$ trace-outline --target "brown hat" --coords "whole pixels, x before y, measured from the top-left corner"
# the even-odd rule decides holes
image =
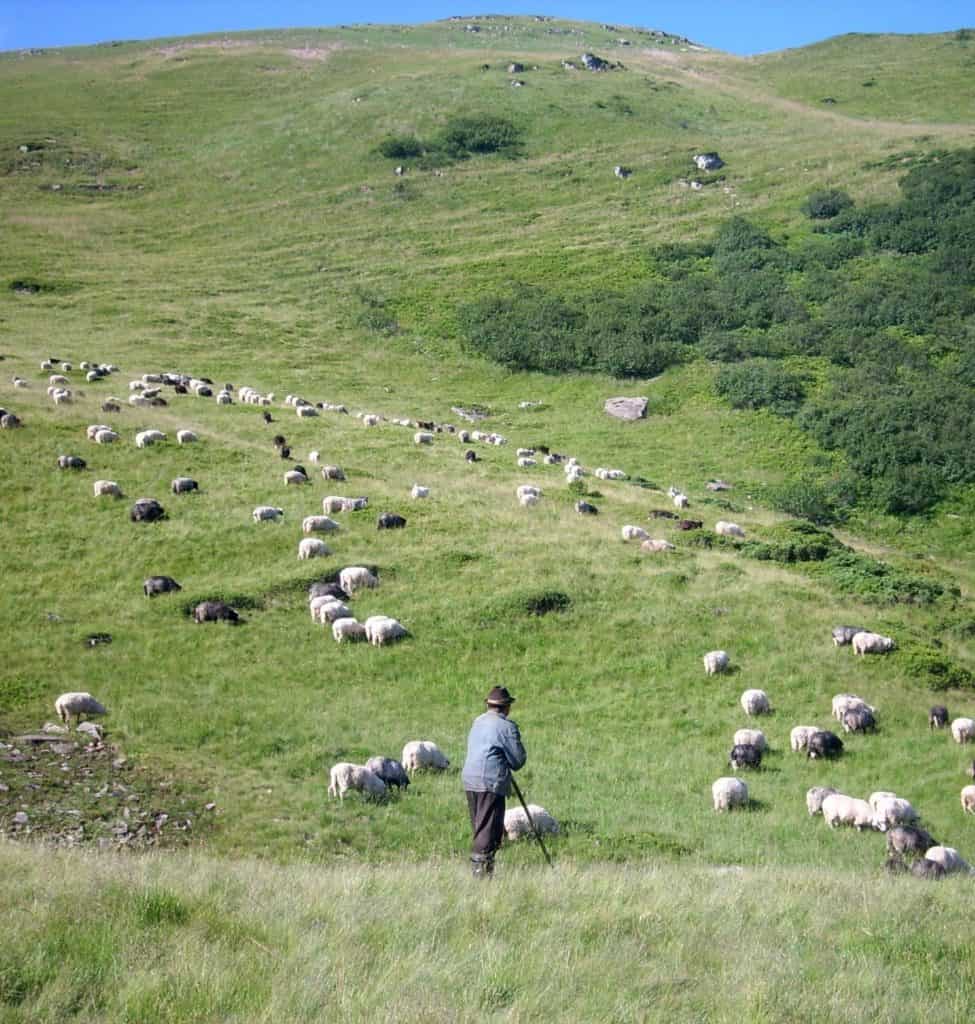
[[[508,706],[516,700],[505,687],[499,687],[495,686],[490,692],[486,699],[486,704],[490,706]]]

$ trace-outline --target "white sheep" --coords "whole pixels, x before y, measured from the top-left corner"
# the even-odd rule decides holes
[[[745,744],[754,746],[760,751],[764,752],[767,748],[767,741],[765,735],[761,730],[744,728],[736,731],[733,738],[733,745]]]
[[[706,675],[711,675],[724,672],[728,669],[730,662],[729,655],[724,650],[715,650],[705,654],[703,658]]]
[[[97,444],[110,444],[120,440],[120,435],[116,432],[107,428],[96,432],[93,439]]]
[[[181,429],[177,431],[176,437],[178,444],[182,445],[197,442],[199,439],[197,434],[193,431],[189,429]]]
[[[521,468],[530,468],[537,465],[536,459],[529,457],[519,457],[517,460],[517,465]]]
[[[70,724],[70,718],[74,715],[79,722],[82,715],[90,716],[107,714],[107,709],[88,692],[69,692],[61,695],[55,701],[55,709],[63,724]]]
[[[381,417],[376,414],[366,414],[361,417],[364,426],[369,427],[377,426],[381,422]]]
[[[322,477],[326,480],[335,480],[344,481],[346,476],[342,468],[335,465],[324,465],[321,470]]]
[[[975,719],[964,717],[959,717],[952,721],[951,726],[951,733],[955,743],[962,744],[975,741]]]
[[[61,374],[51,374],[48,379],[49,385],[56,387],[61,386],[66,386],[70,383],[69,379]]]
[[[379,579],[368,568],[360,566],[350,566],[342,569],[339,574],[339,584],[344,591],[351,596],[361,589],[371,589],[379,586]]]
[[[715,531],[717,535],[742,539],[745,537],[745,532],[739,525],[731,522],[723,521],[718,521],[715,525]]]
[[[854,635],[851,642],[854,654],[859,655],[887,653],[895,648],[895,644],[892,638],[883,636],[872,632],[863,631]]]
[[[539,495],[532,493],[527,493],[519,496],[519,504],[523,507],[533,507],[539,503]]]
[[[740,704],[747,715],[758,715],[770,713],[770,703],[767,695],[763,690],[757,689],[748,689],[740,696]]]
[[[648,553],[657,553],[671,551],[676,549],[675,545],[670,542],[663,539],[647,539],[642,542],[640,547],[641,551]]]
[[[521,838],[535,834],[524,808],[518,806],[507,810],[504,815],[503,826],[506,838],[510,841],[516,841]],[[559,824],[549,812],[539,805],[533,804],[527,804],[529,811],[536,830],[542,834],[558,834],[560,830]]]
[[[885,832],[890,828],[903,825],[915,825],[919,819],[919,815],[909,801],[892,794],[872,794],[868,801],[874,812],[873,827],[879,831]]]
[[[429,497],[431,488],[414,483],[411,489],[411,497],[414,499],[424,499]]]
[[[385,783],[365,766],[357,765],[347,762],[340,762],[332,766],[330,773],[330,783],[328,789],[329,797],[343,799],[346,792],[351,789],[357,790],[363,793],[367,799],[384,800],[387,796],[387,791]]]
[[[723,777],[716,780],[712,785],[712,796],[714,811],[726,811],[734,808],[747,806],[749,799],[748,789],[745,782],[735,777]]]
[[[128,400],[129,404],[135,407],[150,407],[150,400],[139,393],[135,393],[130,395]]]
[[[318,409],[311,405],[300,405],[296,407],[296,415],[300,418],[308,418],[317,417],[319,414]]]
[[[624,525],[621,530],[621,534],[623,541],[629,541],[634,540],[645,541],[650,539],[649,534],[641,527],[634,525]]]
[[[323,511],[326,515],[344,511],[345,505],[347,499],[341,496],[331,495],[324,498],[322,502]]]
[[[263,505],[255,508],[252,513],[253,519],[255,523],[263,521],[274,521],[284,516],[284,510],[280,508]]]
[[[334,595],[329,594],[325,595],[319,595],[314,597],[309,600],[309,608],[312,621],[318,623],[321,621],[319,617],[319,609],[327,604],[335,602],[342,603]]]
[[[301,485],[309,482],[307,477],[302,471],[295,469],[284,472],[284,481],[285,485]]]
[[[89,441],[94,441],[97,434],[101,431],[109,431],[113,428],[106,424],[91,424],[86,429],[86,436]]]
[[[846,825],[854,827],[859,831],[874,828],[874,812],[867,801],[837,793],[827,796],[822,803],[822,811],[824,819],[831,829],[841,825]]]
[[[876,709],[861,698],[852,694],[837,694],[832,699],[832,712],[833,716],[836,720],[841,722],[847,711],[854,710],[863,709],[873,713]]]
[[[678,493],[672,497],[674,506],[679,509],[683,509],[689,507],[689,499],[684,493]]]
[[[380,615],[367,617],[364,626],[367,639],[372,646],[383,646],[396,641],[408,635],[406,628],[396,619],[388,616]]]
[[[335,598],[330,598],[323,601],[313,608],[312,613],[313,617],[317,616],[317,621],[323,626],[327,626],[340,619],[353,617],[350,609],[342,602]],[[320,599],[313,599],[313,604]]]
[[[325,515],[311,515],[305,517],[302,521],[302,533],[307,534],[315,532],[333,532],[342,528],[336,521]]]
[[[428,445],[433,443],[434,439],[434,435],[427,431],[417,431],[414,435],[413,441],[417,445]]]
[[[531,495],[536,497],[536,498],[541,496],[543,492],[538,486],[530,484],[522,484],[517,487],[516,493],[520,502],[525,495]]]
[[[807,749],[809,737],[815,732],[820,731],[818,726],[810,726],[800,725],[792,728],[790,732],[790,747],[793,752],[799,752]]]
[[[319,464],[320,460],[320,452],[317,450],[311,450],[308,455],[308,461],[314,464]]]
[[[109,480],[96,480],[94,483],[94,496],[113,496],[119,498],[123,496],[121,488],[117,482]]]
[[[336,642],[341,643],[348,641],[355,642],[366,639],[365,626],[352,617],[337,618],[332,623],[332,635]]]
[[[959,854],[955,848],[944,846],[933,846],[926,851],[924,855],[926,859],[939,864],[943,867],[946,874],[964,872],[971,872],[971,867]]]
[[[153,429],[149,429],[136,433],[136,446],[139,448],[146,448],[158,442],[166,439],[166,434],[158,430]]]
[[[306,537],[299,542],[298,551],[298,560],[305,560],[320,557],[325,557],[331,554],[330,549],[326,546],[324,542],[317,538]]]
[[[68,389],[60,388],[54,391],[51,397],[55,405],[72,404],[73,400],[72,392]]]
[[[837,794],[837,790],[830,787],[815,786],[807,790],[806,799],[806,804],[809,816],[814,816],[822,812],[822,804],[826,797],[832,795]]]
[[[975,785],[967,785],[961,791],[961,804],[963,812],[975,814]]]
[[[428,768],[443,771],[451,764],[434,741],[410,741],[404,745],[401,757],[401,765],[412,775],[416,770]]]

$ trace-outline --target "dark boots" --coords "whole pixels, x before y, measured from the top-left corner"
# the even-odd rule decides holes
[[[489,879],[493,876],[494,862],[493,855],[485,854],[471,854],[471,860],[472,874],[474,878],[481,879]]]

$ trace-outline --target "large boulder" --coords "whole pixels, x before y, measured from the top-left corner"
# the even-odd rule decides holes
[[[648,397],[615,397],[606,400],[604,404],[605,411],[611,416],[625,420],[635,420],[645,417],[648,404]]]

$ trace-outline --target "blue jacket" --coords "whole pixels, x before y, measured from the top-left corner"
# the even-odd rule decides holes
[[[462,779],[465,790],[475,792],[490,792],[506,796],[510,793],[511,772],[520,769],[525,763],[527,758],[516,723],[493,710],[489,710],[475,719],[468,737],[467,755],[462,773]]]

